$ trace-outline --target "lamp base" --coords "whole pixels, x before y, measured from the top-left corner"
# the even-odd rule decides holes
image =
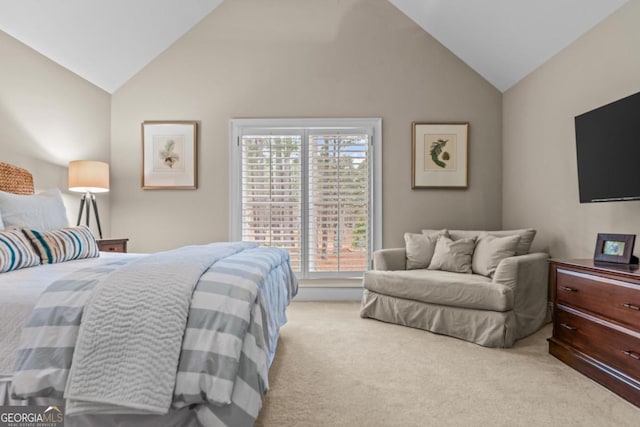
[[[98,210],[97,203],[94,193],[86,192],[82,197],[80,203],[80,207],[76,226],[80,224],[84,208],[86,208],[86,212],[85,221],[87,226],[90,227],[90,215],[91,205],[93,205],[100,240],[103,238],[102,233]]]

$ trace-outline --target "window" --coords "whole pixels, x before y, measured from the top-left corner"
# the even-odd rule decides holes
[[[381,119],[236,119],[231,121],[232,166],[231,175],[231,240],[253,241],[262,245],[280,247],[289,251],[293,268],[300,278],[335,277],[351,277],[361,275],[370,265],[372,252],[381,246],[380,148]]]

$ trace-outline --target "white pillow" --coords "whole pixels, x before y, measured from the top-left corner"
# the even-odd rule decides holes
[[[15,227],[36,229],[37,230],[46,231],[68,227],[68,222],[65,209],[59,189],[52,189],[33,195],[17,195],[0,191],[0,214],[6,228]]]
[[[475,245],[475,238],[463,239],[454,241],[446,236],[440,236],[437,241],[432,260],[428,268],[430,270],[440,270],[461,273],[472,273],[472,256]]]
[[[499,263],[504,259],[515,255],[521,238],[519,235],[515,235],[502,237],[497,237],[493,235],[486,234],[479,236],[474,252],[472,262],[472,269],[474,273],[488,277],[492,277]]]
[[[3,230],[5,228],[4,225],[1,214],[0,215],[0,230]]]

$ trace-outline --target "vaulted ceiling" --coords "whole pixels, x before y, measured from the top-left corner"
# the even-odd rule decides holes
[[[108,92],[112,93],[222,3],[223,0],[21,0],[0,2],[0,29],[18,40]],[[505,91],[620,7],[629,0],[387,0],[395,6],[501,91]]]

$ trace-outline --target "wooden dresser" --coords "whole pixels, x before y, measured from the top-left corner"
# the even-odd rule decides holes
[[[549,353],[636,405],[640,407],[640,272],[636,266],[594,264],[593,260],[552,260],[550,272],[554,304],[553,323],[553,336],[549,340]]]

